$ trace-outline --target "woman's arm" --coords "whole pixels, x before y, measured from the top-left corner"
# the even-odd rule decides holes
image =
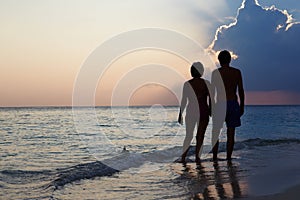
[[[178,119],[178,123],[182,125],[183,123],[182,113],[184,112],[187,102],[187,83],[184,83],[182,95],[182,98],[180,108]]]
[[[212,107],[212,102],[211,95],[213,95],[212,92],[211,85],[207,80],[206,82],[208,89],[208,102],[209,110],[209,114],[211,117]]]

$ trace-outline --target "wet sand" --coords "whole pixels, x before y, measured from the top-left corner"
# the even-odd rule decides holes
[[[246,178],[248,173],[240,167],[238,162],[228,162],[224,160],[219,160],[218,162],[206,161],[197,164],[189,162],[180,166],[180,164],[172,165],[173,171],[180,175],[177,179],[179,183],[180,182],[185,182],[186,186],[189,190],[192,199],[235,199],[244,198],[248,196],[248,184]]]

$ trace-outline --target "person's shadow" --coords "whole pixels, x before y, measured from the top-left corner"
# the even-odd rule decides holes
[[[241,198],[242,196],[241,188],[238,175],[237,174],[238,170],[236,166],[233,166],[231,161],[228,161],[226,167],[220,167],[219,163],[218,162],[214,162],[214,167],[215,173],[214,172],[215,179],[215,183],[214,185],[216,193],[213,195],[222,199],[232,199]]]
[[[193,165],[189,165],[183,164],[183,172],[181,176],[182,180],[190,179],[185,183],[187,183],[186,188],[188,188],[190,194],[192,194],[191,198],[204,200],[209,199],[236,199],[246,197],[246,188],[244,188],[240,182],[239,177],[243,176],[242,174],[238,174],[240,171],[237,166],[235,166],[230,162],[221,162],[221,165],[217,162],[205,162],[201,163],[198,163],[196,168],[193,168]]]

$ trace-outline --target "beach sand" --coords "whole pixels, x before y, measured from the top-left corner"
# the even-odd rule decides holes
[[[253,200],[299,200],[300,196],[300,184],[296,186],[294,186],[288,189],[283,192],[271,195],[268,195],[256,197],[249,197],[246,199]]]
[[[253,163],[255,163],[253,158],[249,159],[250,155],[244,155],[246,160],[248,159],[247,164],[252,161],[252,165],[249,177],[248,176],[247,180],[249,187],[248,199],[260,200],[264,199],[271,200],[293,200],[300,199],[300,161],[299,159],[300,145],[296,144],[291,144],[288,146],[282,146],[280,145],[272,147],[257,148],[255,152],[254,158],[256,157],[256,163],[260,166],[255,168]]]

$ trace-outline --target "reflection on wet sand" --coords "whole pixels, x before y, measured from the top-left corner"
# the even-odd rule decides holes
[[[182,185],[187,192],[190,193],[192,199],[234,199],[243,198],[247,196],[247,192],[248,188],[247,183],[243,178],[246,176],[246,172],[240,169],[238,165],[231,162],[223,161],[217,162],[204,162],[197,164],[197,165],[193,163],[183,164],[180,171],[178,167],[177,169],[173,169],[181,176],[175,181],[180,184],[185,183]]]

